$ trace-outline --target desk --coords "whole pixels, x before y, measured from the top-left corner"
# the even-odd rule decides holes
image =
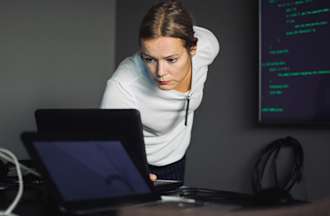
[[[167,209],[166,210],[159,208],[152,209],[148,208],[130,208],[122,209],[116,213],[119,216],[146,216],[150,215],[157,216],[330,216],[330,199],[327,200],[323,200],[317,201],[313,203],[296,206],[281,207],[261,208],[246,208],[238,207],[227,205],[213,205],[202,208],[183,209],[181,210],[175,209],[171,210]]]
[[[330,216],[330,199],[327,200],[321,200],[308,204],[304,204],[296,206],[289,206],[283,207],[283,206],[263,208],[258,207],[250,208],[242,207],[238,205],[230,204],[221,204],[207,203],[203,206],[190,208],[168,208],[159,206],[157,207],[129,207],[121,208],[112,215],[119,216],[189,216]],[[30,201],[23,201],[18,206],[14,212],[20,216],[58,216],[50,205],[38,203]]]
[[[167,208],[166,206],[148,207],[148,208],[141,206],[127,207],[118,209],[113,215],[120,216],[178,216],[176,215],[185,216],[211,216],[215,215],[220,216],[224,215],[227,216],[291,216],[330,216],[330,199],[324,199],[309,204],[305,204],[290,206],[266,207],[243,207],[239,204],[229,203],[222,203],[224,204],[205,202],[203,206],[187,208],[180,208],[180,206],[173,208]],[[14,212],[20,216],[58,216],[52,203],[46,201],[45,196],[41,196],[41,192],[30,191],[26,189],[22,201],[18,205]],[[8,204],[1,201],[1,210]],[[8,200],[9,203],[12,200]]]

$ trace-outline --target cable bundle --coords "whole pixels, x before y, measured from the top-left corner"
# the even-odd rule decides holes
[[[295,139],[291,137],[287,137],[273,141],[262,150],[255,164],[252,179],[252,186],[253,190],[256,195],[256,200],[259,202],[263,202],[267,204],[272,204],[276,202],[282,203],[293,199],[289,193],[294,184],[300,181],[302,177],[302,172],[304,156],[303,150],[301,144]],[[278,156],[280,152],[283,148],[288,148],[292,149],[293,155],[293,159],[288,177],[283,183],[280,183],[280,180],[278,176],[278,170],[277,166]],[[269,162],[272,171],[273,179],[275,184],[273,186],[266,188],[263,187],[262,182],[266,168],[266,167]]]
[[[13,153],[8,150],[1,148],[0,149],[0,157],[4,159],[14,163],[15,164],[18,178],[18,181],[19,185],[17,194],[14,200],[10,205],[5,211],[0,211],[0,216],[16,216],[12,212],[18,203],[22,196],[23,192],[23,179],[19,163],[16,157]]]

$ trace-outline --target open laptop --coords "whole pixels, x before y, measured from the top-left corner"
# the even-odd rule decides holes
[[[87,136],[62,134],[42,134],[34,132],[24,132],[21,136],[24,145],[32,160],[34,161],[39,172],[45,177],[48,188],[53,198],[60,215],[76,215],[80,216],[111,215],[134,215],[138,212],[142,215],[155,215],[155,213],[162,213],[161,215],[173,214],[186,213],[188,208],[191,215],[201,215],[212,212],[218,213],[239,208],[239,205],[209,205],[205,206],[203,202],[196,201],[192,199],[180,197],[160,196],[159,193],[154,192],[149,178],[140,173],[138,167],[135,166],[124,147],[126,141],[116,138],[112,138],[108,136],[101,137],[98,133],[97,137],[89,134]]]
[[[81,109],[40,109],[36,110],[35,115],[36,123],[38,132],[49,134],[65,133],[72,134],[104,134],[109,136],[113,136],[125,138],[126,142],[124,143],[124,147],[135,164],[139,164],[138,168],[140,169],[141,173],[149,174],[148,166],[146,156],[143,132],[143,128],[139,111],[135,109]],[[160,179],[153,183],[157,191],[162,192],[166,192],[174,190],[183,185],[183,181],[163,180]]]
[[[26,132],[22,134],[21,138],[32,160],[36,163],[38,171],[44,176],[58,208],[62,214],[83,215],[91,215],[98,212],[110,212],[120,207],[135,204],[153,205],[158,204],[162,204],[160,195],[154,192],[150,180],[145,175],[141,174],[130,158],[124,147],[125,141],[117,138],[101,137],[98,135],[94,137],[89,134],[88,136],[62,134],[53,135],[49,135],[32,132]]]
[[[113,137],[125,137],[126,142],[123,145],[135,164],[144,164],[144,166],[139,166],[140,171],[147,173],[148,171],[142,128],[139,111],[134,109],[58,109],[38,109],[35,113],[36,126],[39,133],[48,134],[75,134],[79,135],[94,134],[102,134]]]

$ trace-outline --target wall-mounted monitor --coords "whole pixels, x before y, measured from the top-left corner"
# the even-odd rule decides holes
[[[317,125],[321,124],[330,125],[330,10],[330,0],[259,0],[259,113],[258,117],[259,123],[274,125],[278,124],[289,125]]]

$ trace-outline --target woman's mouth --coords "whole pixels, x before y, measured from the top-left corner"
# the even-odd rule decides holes
[[[158,81],[160,80],[156,81],[160,84],[158,85],[166,85],[170,84],[170,81]]]

